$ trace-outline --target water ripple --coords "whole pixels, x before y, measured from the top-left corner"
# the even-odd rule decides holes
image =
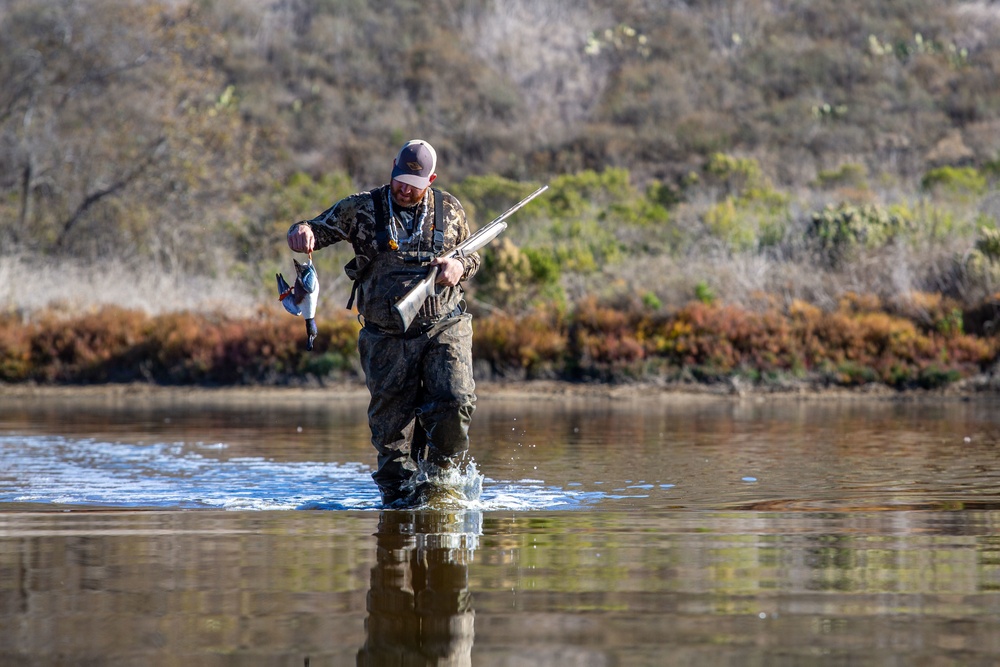
[[[373,510],[382,507],[367,465],[356,462],[288,462],[259,457],[225,457],[225,443],[163,443],[141,444],[47,436],[14,436],[0,436],[0,502],[119,508],[215,508],[233,510]],[[541,480],[497,481],[486,478],[479,499],[459,502],[465,510],[520,510],[577,509],[602,500],[603,494],[546,486]]]

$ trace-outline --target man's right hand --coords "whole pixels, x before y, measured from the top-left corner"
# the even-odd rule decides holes
[[[291,250],[302,253],[309,253],[313,252],[315,244],[315,237],[311,228],[308,224],[303,223],[299,223],[290,230],[287,236],[287,241]]]

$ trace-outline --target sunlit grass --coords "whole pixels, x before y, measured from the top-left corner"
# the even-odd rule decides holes
[[[0,311],[15,312],[27,315],[42,309],[71,314],[107,306],[113,306],[154,314],[183,310],[223,313],[236,316],[246,316],[258,309],[263,301],[263,275],[260,285],[223,276],[213,277],[117,263],[112,256],[100,266],[63,259],[36,259],[20,256],[3,258],[0,262]]]

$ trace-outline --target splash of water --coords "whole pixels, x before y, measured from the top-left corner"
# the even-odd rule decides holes
[[[427,461],[420,461],[417,470],[403,486],[410,496],[417,500],[417,506],[432,509],[444,509],[456,507],[471,507],[481,499],[484,476],[479,472],[474,460],[470,460],[464,467],[460,465],[445,469]]]

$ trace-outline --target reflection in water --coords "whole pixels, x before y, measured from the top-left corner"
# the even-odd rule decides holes
[[[1000,658],[1000,512],[547,512],[353,512],[0,512],[0,665],[287,666],[376,665],[836,665],[883,667],[887,665],[997,665]]]
[[[193,402],[133,409],[0,400],[0,665],[339,665],[356,664],[599,665],[996,665],[1000,656],[1000,397],[971,401],[633,401],[483,402],[475,427],[475,456],[487,476],[480,502],[461,511],[380,512],[367,465],[370,452],[363,404],[199,407]],[[213,507],[271,511],[218,512]]]
[[[351,664],[363,637],[363,613],[374,517],[362,512],[120,512],[0,513],[0,665],[140,665],[144,667],[208,665],[302,665],[308,655],[313,666]]]
[[[474,613],[469,585],[469,566],[482,531],[482,516],[481,512],[385,511],[381,513],[378,529],[376,562],[371,571],[371,586],[367,600],[366,641],[358,654],[358,666],[388,665],[470,665],[474,634]]]

